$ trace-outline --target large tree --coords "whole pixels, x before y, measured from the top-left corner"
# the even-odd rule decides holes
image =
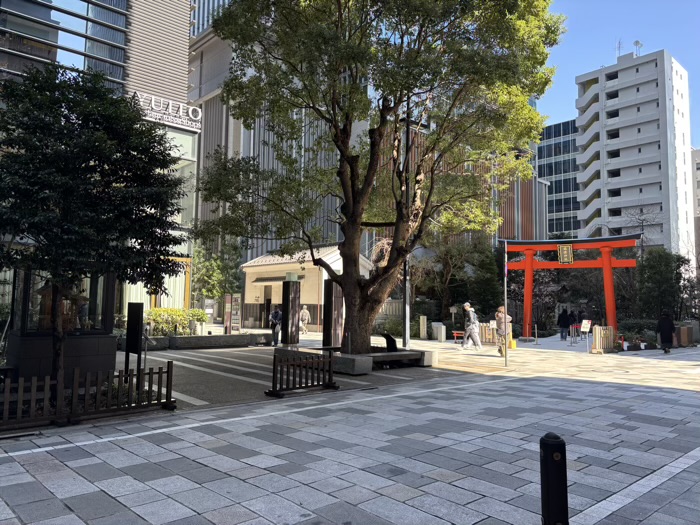
[[[63,297],[70,295],[85,277],[113,273],[123,282],[144,283],[151,293],[165,293],[164,277],[179,273],[183,266],[173,259],[180,255],[175,249],[184,240],[176,231],[183,182],[172,170],[177,160],[165,131],[158,125],[144,121],[138,102],[122,96],[106,85],[103,75],[75,72],[51,64],[43,69],[29,69],[21,80],[7,79],[0,83],[0,238],[0,266],[46,273],[51,290],[51,323],[54,349],[53,372],[58,381],[63,379]]]
[[[397,281],[404,261],[419,243],[430,220],[438,217],[458,230],[473,229],[492,230],[496,220],[488,198],[495,183],[506,186],[510,179],[531,174],[528,158],[520,158],[512,152],[526,149],[539,135],[544,121],[528,101],[542,94],[551,82],[552,70],[545,66],[549,48],[558,42],[563,20],[549,12],[550,0],[312,0],[306,1],[232,0],[213,21],[214,33],[231,43],[233,54],[229,75],[222,87],[222,96],[232,115],[248,127],[264,125],[273,137],[274,169],[263,169],[256,158],[230,158],[218,151],[201,185],[205,198],[226,203],[218,220],[203,225],[203,232],[284,240],[283,253],[311,247],[324,237],[324,221],[338,224],[342,238],[338,240],[344,271],[337,272],[312,252],[312,260],[343,288],[346,317],[345,349],[355,353],[369,351],[372,323]],[[360,274],[360,261],[363,233],[370,228],[387,228],[392,242],[367,278]],[[486,174],[472,168],[471,162],[488,160],[494,169]],[[407,145],[404,139],[405,122],[412,126]]]

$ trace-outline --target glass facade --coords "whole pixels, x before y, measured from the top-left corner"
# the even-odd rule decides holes
[[[580,205],[577,199],[578,185],[576,179],[578,168],[576,161],[576,137],[578,130],[574,120],[549,125],[543,130],[540,143],[537,149],[537,167],[538,177],[549,182],[548,195],[548,235],[563,234],[570,237],[576,237],[579,229],[579,223],[577,215]]]
[[[195,7],[192,14],[192,37],[196,36],[206,30],[210,25],[215,13],[228,3],[228,0],[197,0],[196,2],[193,0],[191,4]]]
[[[18,75],[27,67],[48,62],[57,62],[63,65],[83,69],[92,69],[104,73],[110,80],[110,86],[119,87],[124,79],[126,32],[126,1],[100,1],[105,7],[81,0],[0,0],[0,69],[4,75]]]

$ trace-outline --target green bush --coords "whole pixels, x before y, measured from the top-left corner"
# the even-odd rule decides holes
[[[403,326],[404,328],[403,320],[399,318],[388,318],[382,323],[375,324],[373,328],[372,333],[376,335],[389,334],[397,338],[403,337]],[[419,320],[412,320],[410,326],[410,334],[411,338],[419,338],[420,334],[420,324]],[[429,340],[431,336],[431,326],[428,322],[427,333]]]
[[[184,309],[168,308],[155,308],[150,310],[146,314],[146,322],[151,324],[153,328],[152,335],[157,336],[182,335],[191,335],[189,327],[189,321],[194,321],[198,323],[207,321],[208,317],[204,310],[198,309],[192,309],[188,310]]]
[[[656,330],[657,320],[649,319],[627,319],[619,322],[618,329],[619,332],[624,332],[634,334],[642,334],[645,332],[650,331],[654,332]]]

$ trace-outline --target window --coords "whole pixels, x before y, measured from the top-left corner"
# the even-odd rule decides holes
[[[656,107],[659,108],[660,106],[660,105],[659,101],[656,101]]]
[[[639,93],[640,92],[640,88],[638,87],[636,87],[636,92]]]
[[[700,162],[696,162],[695,168],[696,166],[696,171],[700,171]]]
[[[639,193],[642,194],[643,192],[643,188],[640,187],[639,189]]]
[[[641,127],[638,127],[637,129],[637,133],[640,134],[641,132]]]
[[[662,212],[663,210],[663,205],[660,205],[660,207],[659,211]]]
[[[636,73],[639,73],[639,67],[636,67]]]
[[[661,143],[657,144],[657,149],[660,150],[661,150],[661,144],[659,144]]]
[[[642,171],[642,167],[639,167],[638,169],[638,173],[640,173],[641,175]]]
[[[637,112],[640,112],[641,111],[640,106],[637,106]]]
[[[658,165],[658,170],[661,170],[662,168],[661,164]]]
[[[644,213],[644,209],[642,208],[640,208],[639,211],[640,214],[643,214]]]
[[[642,153],[642,149],[640,146],[638,149],[638,153],[640,154]]]
[[[663,224],[660,224],[660,232],[663,233]]]
[[[659,191],[662,191],[662,184],[659,184]]]

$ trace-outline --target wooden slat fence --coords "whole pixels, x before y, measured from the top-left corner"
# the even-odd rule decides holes
[[[79,368],[74,369],[73,382],[57,392],[57,382],[49,376],[42,377],[20,378],[13,382],[9,377],[3,381],[0,390],[0,406],[2,410],[0,430],[60,422],[76,422],[80,419],[155,407],[174,408],[174,401],[172,397],[173,361],[168,361],[166,367],[144,369],[141,374],[137,374],[133,369],[82,374]]]
[[[333,352],[324,350],[322,354],[277,348],[273,360],[273,367],[272,388],[264,393],[269,396],[283,397],[285,392],[316,387],[338,389],[340,387],[333,381]]]

